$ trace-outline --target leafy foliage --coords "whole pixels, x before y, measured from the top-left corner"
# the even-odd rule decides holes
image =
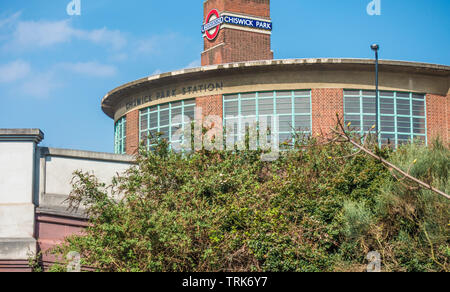
[[[97,271],[355,271],[365,271],[367,252],[378,250],[382,256],[383,271],[447,271],[450,249],[448,238],[449,202],[428,190],[418,189],[413,183],[397,179],[378,161],[363,154],[356,154],[351,145],[344,143],[320,143],[313,138],[285,153],[276,162],[262,162],[258,151],[203,151],[181,154],[171,153],[165,140],[160,141],[154,152],[142,149],[136,159],[138,163],[122,177],[117,177],[111,186],[100,184],[94,176],[86,173],[76,173],[71,201],[74,206],[81,204],[89,215],[91,224],[82,236],[73,236],[52,251],[61,259],[51,270],[63,270],[67,263],[63,260],[69,251],[79,251],[84,266]],[[447,192],[450,188],[448,173],[450,165],[449,149],[437,141],[431,148],[415,145],[404,146],[394,152],[388,149],[374,149],[381,155],[412,174]]]

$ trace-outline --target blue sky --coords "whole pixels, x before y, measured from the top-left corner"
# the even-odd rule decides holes
[[[81,16],[67,16],[66,7],[70,0],[0,0],[0,128],[40,128],[47,134],[42,146],[113,152],[113,121],[102,112],[100,106],[101,98],[110,90],[124,83],[156,73],[198,66],[203,43],[200,31],[203,15],[202,0],[179,0],[167,1],[145,0],[81,0]],[[450,65],[450,0],[381,0],[381,16],[369,16],[366,12],[366,7],[372,0],[271,0],[273,25],[272,46],[276,59],[322,57],[373,58],[369,44],[376,42],[381,44],[381,59],[406,60]]]

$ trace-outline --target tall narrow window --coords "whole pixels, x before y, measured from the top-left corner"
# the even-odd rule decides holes
[[[118,154],[125,154],[126,152],[126,119],[127,118],[123,117],[116,122],[115,127],[115,153]]]
[[[379,95],[379,109],[380,139],[382,144],[398,145],[417,140],[427,143],[426,128],[426,123],[425,94],[398,92],[381,91]],[[351,122],[353,130],[360,132],[362,136],[369,131],[375,123],[375,91],[351,90],[344,90],[344,102],[345,124]]]

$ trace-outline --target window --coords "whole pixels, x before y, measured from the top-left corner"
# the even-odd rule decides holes
[[[382,144],[388,144],[397,145],[407,143],[416,140],[420,140],[425,143],[427,142],[426,130],[425,99],[425,95],[412,93],[382,91],[379,94],[379,110],[380,140]],[[349,90],[344,90],[344,102],[345,124],[351,122],[353,129],[363,134],[368,132],[376,122],[375,107],[375,91]]]
[[[260,123],[264,119],[270,127],[274,117],[278,117],[278,135],[280,143],[286,142],[291,143],[295,143],[295,138],[294,133],[299,133],[310,134],[312,126],[311,111],[311,90],[305,91],[274,91],[227,95],[223,97],[224,105],[224,126],[234,137],[235,144],[239,141],[244,141],[250,121],[256,125]],[[226,126],[231,124],[235,127],[229,131]]]
[[[127,118],[123,117],[116,122],[115,127],[115,153],[118,154],[125,154],[126,152],[126,119]]]
[[[147,145],[151,148],[150,141],[150,137],[156,138],[158,133],[161,133],[160,138],[165,139],[170,143],[179,142],[184,142],[179,140],[172,141],[173,134],[180,128],[184,129],[188,125],[187,118],[191,121],[194,121],[195,105],[195,99],[187,100],[163,104],[147,108],[140,111],[140,141]],[[179,138],[183,140],[183,137]]]

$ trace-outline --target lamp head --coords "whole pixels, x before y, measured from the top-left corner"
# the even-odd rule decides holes
[[[371,49],[375,51],[378,51],[380,47],[379,46],[378,44],[373,44],[372,46],[371,44]]]

